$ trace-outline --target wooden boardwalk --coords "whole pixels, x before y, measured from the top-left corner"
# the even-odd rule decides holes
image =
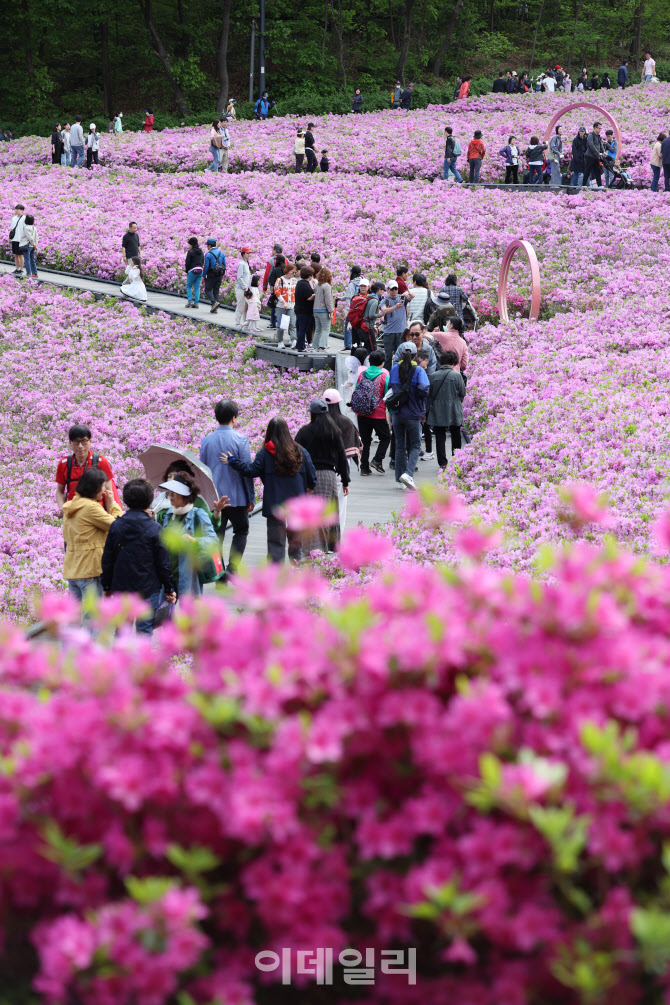
[[[348,499],[346,529],[360,524],[367,527],[391,521],[404,504],[407,491],[396,484],[393,470],[388,468],[388,456],[383,464],[387,470],[383,476],[375,472],[369,477],[361,477],[354,466]],[[216,315],[210,314],[209,309],[204,307],[197,311],[185,308],[185,297],[176,293],[150,291],[145,306],[150,310],[165,311],[173,315],[186,318],[192,322],[208,323],[232,334],[236,333],[232,309],[222,307]],[[93,278],[72,275],[38,267],[39,281],[62,287],[91,292],[99,298],[112,296],[124,299],[119,284]],[[250,566],[266,561],[266,521],[259,513],[252,518],[245,560]],[[335,366],[333,381],[345,400],[344,382],[346,377],[344,362],[346,354],[340,351],[341,337],[332,335],[334,356],[329,355]],[[420,462],[415,477],[418,484],[435,482],[438,475],[436,460]],[[259,341],[274,340],[274,335],[267,320],[260,320],[261,333]],[[0,261],[0,273],[13,273],[13,265]],[[227,554],[231,534],[229,529],[223,549]],[[343,409],[349,417],[354,418],[347,409]],[[297,358],[298,354],[290,353]]]

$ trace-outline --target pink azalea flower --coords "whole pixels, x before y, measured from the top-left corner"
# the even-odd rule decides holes
[[[358,527],[347,531],[342,540],[338,549],[338,557],[342,567],[356,571],[364,567],[375,564],[382,564],[392,559],[396,553],[393,544],[389,538],[372,532],[362,527]]]
[[[337,507],[333,502],[315,494],[306,494],[289,500],[282,506],[277,508],[274,515],[279,519],[285,520],[288,529],[292,531],[306,531],[334,525],[338,522]]]

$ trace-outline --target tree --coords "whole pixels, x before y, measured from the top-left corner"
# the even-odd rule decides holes
[[[441,45],[436,54],[433,61],[432,70],[433,76],[439,77],[440,75],[442,61],[450,45],[463,4],[464,0],[456,0],[446,32]]]
[[[180,86],[174,75],[169,56],[155,25],[152,10],[152,0],[137,0],[154,46],[154,52],[163,65],[167,77],[170,83],[178,109],[182,115],[190,115],[190,110]]]
[[[404,84],[405,82],[404,75],[410,41],[412,16],[414,4],[414,0],[405,0],[405,6],[403,30],[399,56],[396,68],[396,77]]]
[[[227,58],[232,0],[223,0],[223,7],[217,59],[217,71],[219,83],[219,94],[216,107],[217,113],[222,114],[226,108],[228,100],[229,80]]]

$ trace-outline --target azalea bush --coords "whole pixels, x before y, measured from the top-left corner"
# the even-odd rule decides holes
[[[479,564],[491,534],[465,520],[462,502],[443,496],[433,502],[450,522],[463,561],[458,571],[398,562],[384,543],[359,530],[340,555],[345,572],[381,560],[385,567],[363,590],[348,588],[336,597],[315,573],[269,567],[238,583],[236,598],[245,613],[235,613],[217,597],[187,604],[151,645],[122,627],[141,607],[128,599],[102,602],[95,640],[70,625],[76,610],[67,597],[47,598],[41,613],[63,644],[48,657],[5,623],[0,661],[0,818],[3,950],[12,972],[2,991],[14,1005],[32,1000],[30,989],[47,1005],[255,1004],[287,1001],[280,970],[262,971],[254,964],[258,953],[290,951],[301,1003],[325,1000],[313,976],[295,974],[295,951],[329,947],[337,959],[327,1001],[349,1000],[337,958],[342,950],[373,951],[375,985],[356,989],[362,1000],[388,1005],[451,1000],[476,1005],[586,1005],[607,1001],[663,1005],[670,989],[670,748],[667,741],[670,700],[670,571],[622,550],[579,543],[553,557],[550,585]],[[417,981],[379,971],[382,952],[417,949]],[[566,514],[578,524],[603,512],[580,490],[567,493]],[[191,654],[190,674],[178,675],[169,665],[175,652]],[[661,520],[657,543],[667,553],[669,520]]]
[[[252,341],[161,314],[149,315],[128,302],[97,303],[90,294],[71,294],[49,286],[34,288],[0,275],[0,350],[2,354],[1,394],[4,405],[0,435],[0,491],[3,501],[3,519],[0,525],[0,610],[23,619],[31,613],[34,594],[62,585],[63,539],[55,498],[55,472],[58,460],[68,452],[67,430],[75,421],[91,426],[94,449],[108,458],[119,485],[144,473],[137,457],[153,442],[198,450],[202,437],[216,426],[212,406],[223,396],[238,401],[243,431],[250,437],[252,451],[261,447],[268,420],[281,413],[295,432],[306,419],[309,401],[330,384],[329,372],[307,373],[281,371],[253,358]]]
[[[670,83],[569,95],[562,92],[508,96],[494,94],[402,112],[388,108],[362,116],[334,115],[274,116],[265,122],[243,121],[228,124],[232,142],[230,165],[232,171],[288,172],[294,170],[293,150],[296,128],[313,121],[317,152],[327,148],[331,173],[362,174],[431,180],[441,178],[445,125],[451,124],[464,150],[459,164],[467,170],[466,149],[475,129],[481,129],[487,150],[481,173],[481,181],[502,181],[505,163],[498,152],[513,132],[524,151],[532,134],[543,135],[551,116],[561,107],[583,99],[601,106],[616,118],[622,130],[622,160],[638,185],[650,185],[649,157],[651,145],[661,130],[666,128]],[[167,129],[149,134],[127,132],[117,136],[103,135],[100,146],[100,161],[103,166],[144,168],[161,172],[203,171],[212,161],[209,149],[209,121],[202,126]],[[50,162],[50,145],[47,137],[27,137],[0,148],[0,163]],[[568,146],[582,122],[590,130],[597,113],[584,108],[562,119]]]

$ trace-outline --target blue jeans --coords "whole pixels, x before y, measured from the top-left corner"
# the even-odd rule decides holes
[[[199,304],[200,296],[200,288],[202,276],[202,273],[197,273],[190,271],[187,275],[186,289],[187,301],[191,302],[192,298],[195,304]]]
[[[296,348],[298,352],[302,352],[305,350],[306,338],[307,334],[310,332],[313,314],[296,314],[297,340]]]
[[[70,167],[83,167],[84,161],[84,146],[75,146],[74,144],[71,148],[71,160]]]
[[[151,635],[153,631],[154,623],[154,616],[162,596],[162,591],[158,591],[145,598],[147,604],[151,606],[153,614],[150,618],[136,621],[136,632]]]
[[[351,349],[352,339],[351,327],[345,318],[344,329],[344,349]]]
[[[62,153],[61,154],[61,166],[69,166],[67,165],[68,159],[68,155],[64,152]]]
[[[658,189],[660,178],[660,173],[661,169],[660,166],[653,166],[652,164],[651,168],[652,174],[651,191],[656,192],[658,191]]]
[[[24,266],[26,271],[26,275],[32,275],[37,276],[35,253],[35,247],[28,246],[20,248],[20,252],[24,257]]]
[[[457,157],[446,158],[445,156],[443,164],[443,180],[447,180],[450,172],[453,173],[456,182],[459,183],[463,181],[462,177],[456,166],[457,161]]]
[[[212,164],[206,169],[217,173],[220,161],[221,150],[211,145],[210,146],[210,151],[212,154],[213,160]]]
[[[664,188],[665,192],[670,191],[670,163],[663,163],[664,184]]]
[[[84,596],[89,590],[93,590],[97,597],[102,596],[102,588],[99,577],[91,577],[93,578],[74,579],[68,580],[68,588],[69,594],[77,600],[82,601]]]
[[[542,184],[542,177],[543,165],[539,164],[529,164],[529,184]]]
[[[421,421],[417,419],[401,416],[394,412],[392,420],[395,437],[395,481],[400,483],[400,476],[405,473],[413,476],[419,458],[421,446]]]
[[[583,172],[573,172],[570,181],[570,185],[581,187],[583,182]]]

